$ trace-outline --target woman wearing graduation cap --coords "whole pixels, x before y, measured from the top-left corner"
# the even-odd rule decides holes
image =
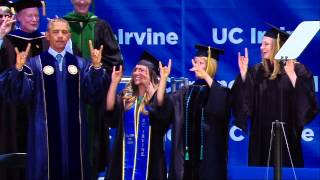
[[[264,34],[260,48],[261,52],[262,62],[248,69],[249,58],[247,47],[245,50],[245,56],[241,56],[238,52],[238,61],[240,73],[233,86],[232,90],[234,102],[234,113],[236,120],[236,125],[247,132],[247,117],[250,117],[251,121],[248,164],[252,166],[267,166],[272,126],[272,122],[276,120],[284,122],[284,128],[294,167],[303,167],[304,163],[302,155],[301,139],[301,135],[304,125],[312,120],[318,112],[313,77],[312,73],[302,64],[293,59],[286,62],[280,62],[274,59],[276,54],[284,43],[288,38],[289,34],[273,26]],[[291,166],[286,144],[283,137],[282,146],[282,150],[283,166]],[[269,165],[274,161],[272,157]],[[272,149],[271,158],[273,153]]]
[[[170,73],[171,66],[170,61],[168,67],[164,67],[160,66],[161,77],[157,95],[158,105],[164,109],[162,112],[172,112],[167,118],[173,116],[171,137],[172,141],[172,150],[170,166],[169,179],[176,180],[186,180],[190,179],[194,180],[209,179],[222,180],[227,179],[227,161],[228,125],[230,116],[229,93],[229,89],[221,86],[218,82],[214,80],[217,69],[218,58],[224,51],[214,48],[200,45],[196,45],[197,53],[192,61],[193,67],[189,70],[194,72],[197,79],[193,85],[183,87],[176,92],[170,95],[171,106],[165,105],[166,100],[164,98],[166,80]]]
[[[110,167],[105,179],[121,179],[125,180],[132,179],[140,180],[151,179],[166,179],[166,166],[163,145],[163,140],[168,124],[168,120],[162,118],[163,116],[157,113],[154,108],[155,96],[159,82],[158,78],[159,74],[159,61],[149,53],[145,51],[141,56],[139,61],[132,72],[131,80],[117,97],[116,90],[122,76],[122,65],[118,71],[113,67],[112,77],[112,81],[109,88],[106,101],[106,110],[110,119],[108,123],[111,127],[117,128],[117,133],[114,144],[111,157]]]

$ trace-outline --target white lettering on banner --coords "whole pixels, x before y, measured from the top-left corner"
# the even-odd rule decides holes
[[[212,28],[212,34],[213,42],[216,44],[222,44],[226,43],[227,39],[228,38],[231,43],[235,44],[239,44],[244,41],[243,40],[242,38],[237,38],[236,39],[235,34],[240,34],[244,31],[242,29],[237,27],[238,28],[231,28],[231,29],[228,33],[228,29],[226,28],[222,28],[222,33],[220,37],[221,37],[219,40],[218,35],[218,29],[216,28]]]
[[[302,131],[302,135],[301,136],[304,141],[309,142],[314,140],[314,133],[312,129],[308,128],[307,128]]]
[[[118,34],[117,38],[120,45],[125,44],[125,45],[129,45],[134,42],[138,45],[166,45],[166,44],[170,45],[174,45],[178,44],[178,34],[174,32],[170,32],[166,33],[162,32],[154,32],[153,33],[152,28],[147,28],[146,32],[126,32],[122,29],[118,29]]]
[[[242,135],[241,134],[242,130],[239,128],[235,126],[232,126],[230,129],[229,134],[230,138],[235,141],[241,141],[245,139],[246,138]],[[236,133],[236,131],[239,131],[239,133]],[[236,135],[237,134],[239,135]]]
[[[212,38],[214,43],[217,44],[224,44],[228,41],[232,43],[233,44],[239,44],[243,42],[244,40],[243,38],[239,37],[244,31],[244,29],[238,27],[235,27],[231,28],[220,28],[222,29],[216,28],[212,28]],[[250,28],[250,43],[253,44],[261,44],[262,38],[265,32],[264,30],[257,30],[257,28]],[[280,27],[281,30],[285,30],[285,28],[284,27]],[[290,33],[290,31],[286,31],[289,33]]]
[[[258,44],[260,44],[262,40],[263,34],[264,36],[265,31],[256,31],[256,28],[251,28],[251,39],[250,37],[251,41],[251,44],[256,44],[258,40]]]
[[[242,130],[236,126],[232,126],[229,131],[229,135],[232,140],[235,141],[243,141],[245,138],[246,137],[242,135]],[[313,130],[309,128],[305,128],[302,132],[301,136],[302,140],[307,141],[305,142],[310,142],[314,140],[314,132]],[[237,132],[239,133],[236,133]]]
[[[244,140],[245,138],[243,131],[239,128],[237,126],[233,125],[230,129],[229,131],[229,135],[231,140],[239,142]],[[314,132],[313,130],[309,128],[305,128],[302,132],[301,137],[303,141],[310,142],[314,140]],[[172,131],[170,128],[166,134],[166,139],[169,141],[171,141],[171,137]]]

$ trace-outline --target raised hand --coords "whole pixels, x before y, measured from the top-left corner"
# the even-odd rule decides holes
[[[92,63],[94,67],[99,68],[100,68],[102,64],[101,62],[103,47],[103,45],[101,45],[99,51],[98,49],[94,49],[93,46],[92,42],[93,41],[89,40],[89,45],[91,57]]]
[[[1,39],[11,31],[12,27],[12,24],[17,20],[15,20],[11,17],[5,17],[0,27],[0,39]]]
[[[157,101],[159,106],[161,106],[163,105],[165,90],[166,92],[166,87],[167,79],[170,74],[171,70],[171,59],[169,59],[168,66],[165,66],[163,67],[161,62],[159,60],[160,76],[160,81],[158,86],[157,95]]]
[[[119,84],[121,80],[121,78],[123,74],[122,65],[120,65],[120,67],[118,71],[116,70],[116,66],[113,66],[112,79],[112,83],[114,83]]]
[[[209,76],[207,72],[202,68],[201,68],[199,64],[196,63],[194,59],[192,59],[192,63],[193,67],[189,70],[195,72],[196,77],[200,79],[204,79],[208,76]]]
[[[285,71],[289,78],[293,86],[294,87],[295,87],[295,83],[296,83],[297,76],[295,72],[294,66],[295,62],[292,60],[288,60],[285,65],[284,67]]]
[[[160,77],[161,79],[165,79],[166,80],[170,74],[171,70],[171,59],[169,59],[168,66],[163,66],[161,62],[159,61]]]
[[[25,51],[19,52],[18,48],[16,47],[15,46],[16,58],[16,65],[15,65],[17,70],[21,70],[25,64],[29,53],[30,51],[31,45],[29,42]]]
[[[241,56],[240,52],[238,52],[238,63],[241,76],[241,77],[244,82],[248,68],[249,57],[248,56],[248,50],[249,49],[245,48],[245,56]]]
[[[294,66],[295,62],[292,60],[288,60],[285,65],[284,68],[287,75],[290,75],[295,74]]]
[[[147,67],[146,66],[146,71],[145,72],[147,73],[143,74],[145,73],[141,73],[142,78],[142,82],[145,86],[147,90],[148,88],[149,87],[151,83],[150,76],[149,68]]]

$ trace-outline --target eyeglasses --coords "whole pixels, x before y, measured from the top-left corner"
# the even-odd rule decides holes
[[[11,15],[9,14],[0,14],[0,18],[7,17],[11,17]]]

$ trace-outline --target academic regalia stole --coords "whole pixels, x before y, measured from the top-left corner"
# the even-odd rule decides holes
[[[139,105],[138,104],[137,99],[135,103],[129,110],[125,112],[124,121],[123,149],[122,176],[122,180],[133,179],[142,180],[148,178],[149,154],[150,150],[151,128],[149,118],[149,116],[142,113]],[[134,118],[134,121],[131,120]]]
[[[185,148],[184,146],[185,154],[185,160],[187,161],[195,159],[199,160],[203,160],[204,156],[204,149],[205,139],[204,125],[207,115],[205,111],[205,107],[207,103],[208,95],[209,90],[207,85],[201,81],[198,80],[195,84],[191,85],[187,91],[184,97],[184,140]]]
[[[62,144],[60,136],[61,135],[60,122],[61,122],[60,118],[57,79],[56,72],[59,70],[55,68],[55,58],[47,52],[40,55],[42,67],[42,73],[45,109],[47,124],[47,136],[48,158],[49,173],[48,177],[51,179],[64,179],[65,176],[71,175],[75,179],[83,179],[82,146],[81,133],[82,135],[80,104],[80,71],[76,57],[68,53],[65,56],[65,66],[62,68],[66,75],[66,98],[68,111],[66,116],[68,129],[68,144]],[[68,172],[62,168],[62,146],[68,146],[68,152],[67,159],[69,167]]]
[[[21,30],[22,29],[18,29],[8,34],[7,38],[11,41],[13,45],[19,49],[19,51],[24,51],[29,43],[31,43],[31,57],[35,56],[41,53],[45,50],[47,49],[47,43],[43,43],[46,36],[39,31],[36,31],[31,33],[27,33]]]

